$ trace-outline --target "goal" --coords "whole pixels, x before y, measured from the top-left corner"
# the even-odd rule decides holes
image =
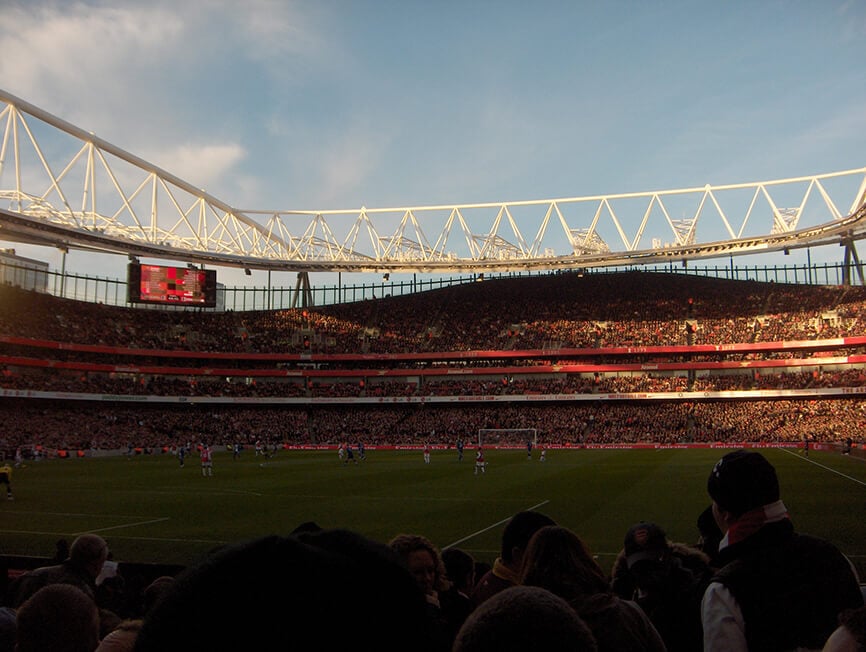
[[[518,428],[514,429],[479,429],[478,434],[478,446],[525,446],[527,442],[531,441],[534,447],[538,443],[537,434],[537,429],[533,428]]]

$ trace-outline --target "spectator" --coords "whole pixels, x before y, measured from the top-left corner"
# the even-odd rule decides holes
[[[631,652],[648,651],[665,652],[665,645],[651,621],[635,602],[620,599],[612,592],[604,573],[581,539],[568,528],[557,526],[546,526],[535,532],[526,550],[521,580],[522,585],[545,588],[569,603],[594,634],[599,652],[618,652],[626,649]]]
[[[739,450],[727,454],[718,461],[709,476],[707,486],[716,520],[724,535],[720,546],[719,561],[721,568],[713,578],[703,597],[702,616],[705,651],[765,650],[819,649],[836,627],[838,613],[845,609],[863,606],[863,599],[857,578],[849,561],[830,542],[795,532],[784,503],[780,499],[780,489],[775,469],[759,452]]]
[[[13,587],[13,606],[20,605],[42,587],[52,584],[71,584],[82,590],[90,599],[95,601],[97,588],[95,582],[108,556],[109,548],[104,539],[98,535],[89,533],[78,536],[71,545],[69,558],[59,564],[35,569],[19,578],[17,587]]]
[[[471,596],[473,608],[477,608],[483,602],[504,589],[518,585],[523,567],[523,556],[530,539],[540,528],[556,524],[551,518],[539,512],[531,511],[522,511],[513,515],[504,528],[501,540],[501,555],[494,561],[493,568],[482,576],[478,581]]]
[[[709,557],[698,550],[684,544],[669,541],[661,527],[653,523],[640,522],[628,529],[624,541],[624,546],[614,565],[612,588],[621,598],[635,601],[650,618],[665,643],[668,652],[688,652],[702,649],[701,599],[711,576]]]
[[[143,622],[139,619],[129,619],[121,622],[109,633],[101,640],[95,652],[133,652],[136,639]]]
[[[699,516],[697,520],[697,527],[699,534],[698,542],[695,547],[709,557],[710,564],[713,568],[717,568],[717,558],[719,554],[719,546],[724,535],[716,522],[711,505],[704,510]]]
[[[55,564],[60,564],[69,558],[70,549],[68,541],[64,538],[60,538],[55,544],[55,555],[53,560]]]
[[[97,608],[91,597],[75,586],[68,584],[52,584],[39,589],[17,609],[17,652],[93,652],[99,643],[99,617]]]
[[[16,632],[17,627],[16,622],[16,611],[8,607],[0,607],[0,652],[15,652]]]
[[[458,634],[452,652],[595,652],[597,648],[590,630],[565,601],[546,590],[537,587],[515,586],[503,590],[490,598],[470,615]]]
[[[167,652],[203,649],[214,651],[293,649],[304,644],[316,649],[374,649],[382,651],[430,650],[423,597],[414,580],[390,548],[349,531],[327,530],[285,537],[269,536],[229,546],[180,574],[145,619],[136,641],[136,652]]]
[[[448,591],[448,603],[453,606],[453,616],[452,621],[456,632],[472,611],[471,594],[475,584],[475,560],[471,554],[459,548],[451,547],[442,551],[441,555],[451,587]]]
[[[829,638],[822,649],[822,652],[866,652],[866,608],[862,608],[843,611],[839,618],[839,625]]]
[[[459,625],[457,621],[459,617],[456,607],[449,600],[453,597],[450,591],[451,586],[438,549],[425,537],[412,534],[399,534],[389,542],[389,546],[393,549],[404,563],[426,599],[428,616],[433,628],[437,649],[450,650]]]
[[[149,583],[145,588],[142,594],[142,613],[145,615],[151,611],[162,597],[169,589],[172,585],[174,581],[174,576],[164,575],[156,578]]]

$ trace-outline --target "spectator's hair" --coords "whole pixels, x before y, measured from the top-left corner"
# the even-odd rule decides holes
[[[136,643],[137,652],[167,652],[197,649],[222,650],[293,649],[305,636],[315,636],[313,647],[319,649],[375,648],[382,651],[427,650],[428,633],[424,598],[411,575],[388,547],[351,531],[326,531],[287,537],[270,536],[229,546],[180,574],[145,620]],[[356,627],[334,621],[347,615],[365,626]]]
[[[171,586],[174,581],[174,576],[164,575],[156,578],[147,585],[144,590],[142,596],[142,608],[144,615],[153,609],[158,602]]]
[[[521,584],[545,588],[568,600],[610,591],[606,576],[582,540],[568,528],[557,526],[547,526],[538,530],[530,541],[524,556]]]
[[[316,522],[312,521],[307,521],[301,523],[293,529],[290,533],[291,535],[295,535],[307,532],[313,533],[322,531],[322,529]]]
[[[442,551],[441,555],[446,571],[448,579],[460,588],[467,588],[471,590],[472,580],[475,570],[475,561],[472,555],[462,549],[452,547]]]
[[[696,547],[711,558],[715,558],[719,551],[719,545],[724,536],[717,523],[713,514],[713,506],[709,505],[698,517],[696,522],[699,535],[699,540]]]
[[[61,563],[69,557],[70,547],[68,542],[65,538],[61,538],[56,542],[55,547],[55,555],[54,559],[55,563]]]
[[[564,600],[544,589],[536,587],[517,586],[508,588],[491,597],[470,614],[458,633],[453,648],[453,652],[595,652],[597,648],[595,640],[588,626]]]
[[[17,652],[92,652],[99,643],[99,621],[97,608],[92,599],[77,587],[67,584],[51,584],[40,589],[24,602],[17,610]]]
[[[96,534],[88,533],[78,536],[73,542],[69,551],[69,560],[79,566],[85,566],[106,558],[108,554],[108,544],[103,538]]]
[[[556,525],[555,521],[543,513],[532,511],[521,511],[512,516],[503,531],[501,543],[501,558],[507,563],[513,562],[513,548],[525,550],[531,538],[541,527]]]
[[[405,562],[411,553],[418,551],[425,551],[429,553],[433,559],[435,572],[436,575],[433,588],[437,591],[443,591],[448,589],[450,585],[448,578],[446,569],[438,549],[430,540],[423,536],[412,534],[399,534],[392,539],[388,544],[398,555]]]

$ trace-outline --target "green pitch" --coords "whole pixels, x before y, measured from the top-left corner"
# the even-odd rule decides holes
[[[339,462],[336,452],[282,451],[266,462],[247,449],[236,462],[226,451],[214,455],[214,477],[202,477],[197,456],[190,455],[183,469],[171,455],[33,461],[13,473],[15,500],[0,504],[0,554],[52,556],[56,540],[94,531],[107,539],[118,561],[188,564],[222,544],[269,534],[287,534],[303,521],[314,521],[324,528],[346,527],[383,542],[400,533],[422,533],[441,547],[458,546],[489,563],[497,556],[503,524],[514,512],[536,508],[581,535],[608,571],[628,526],[641,519],[658,522],[673,540],[690,543],[697,541],[696,517],[709,503],[705,488],[706,476],[725,450],[548,450],[547,461],[528,460],[525,450],[486,450],[487,472],[476,477],[471,453],[460,463],[454,451],[435,450],[430,464],[424,464],[421,451],[368,451],[366,461],[348,465]],[[772,449],[762,451],[777,468],[784,500],[798,530],[830,539],[851,557],[866,578],[866,460],[813,450],[807,459],[799,452]]]

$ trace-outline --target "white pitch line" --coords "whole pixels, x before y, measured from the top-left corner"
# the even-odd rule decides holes
[[[510,515],[509,517],[471,534],[463,538],[445,546],[441,549],[445,549],[453,547],[483,533],[501,525],[509,521],[511,517]],[[548,499],[523,511],[531,511],[540,507],[550,502]]]
[[[3,529],[5,530],[0,530],[0,534],[17,535],[25,534],[28,535],[51,536],[58,536],[63,537],[68,536],[68,532],[55,532],[41,531],[19,530],[13,530]]]
[[[196,539],[175,538],[157,537],[132,537],[120,535],[118,536],[112,537],[112,540],[122,539],[132,541],[172,542],[177,543],[197,543],[195,544],[204,543],[216,546],[217,545],[224,545],[231,542],[220,540]]]
[[[785,449],[781,449],[790,455],[797,457],[805,461],[824,469],[836,474],[844,478],[852,481],[861,485],[866,486],[866,482],[840,472],[832,468],[819,463],[809,458],[802,456],[799,454]]]
[[[29,510],[18,510],[8,513],[16,515],[23,514],[33,514],[46,516],[78,517],[83,518],[124,518],[122,519],[141,517],[142,515],[119,514],[87,513],[46,512],[45,511]]]
[[[178,495],[182,494],[194,496],[198,496],[205,495],[209,496],[220,495],[248,495],[260,497],[265,495],[257,492],[243,490],[223,489],[216,489],[194,490],[167,488],[159,490],[147,490],[148,495],[152,495],[156,494],[163,495]],[[144,490],[130,490],[125,493],[137,494],[144,493]]]
[[[161,518],[119,525],[73,533],[74,537],[86,533],[95,533],[140,526],[141,525],[145,525],[162,522],[170,520],[169,516]]]
[[[196,539],[173,538],[157,537],[132,537],[120,535],[112,538],[117,539],[140,541],[174,542],[179,543],[205,543],[213,545],[224,545],[227,541],[218,540]],[[27,530],[0,530],[0,534],[13,535],[36,535],[41,536],[64,537],[69,536],[68,532],[29,531]]]

